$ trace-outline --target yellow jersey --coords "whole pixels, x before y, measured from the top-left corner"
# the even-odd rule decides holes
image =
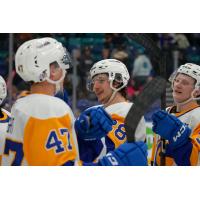
[[[186,124],[191,128],[192,132],[190,136],[190,141],[192,148],[192,149],[187,151],[191,151],[188,162],[192,165],[199,165],[199,161],[200,143],[200,107],[198,104],[194,104],[189,108],[181,112],[176,112],[176,108],[175,106],[169,107],[166,109],[169,113],[174,115],[179,119]],[[160,150],[161,152],[161,139],[159,135],[155,134],[154,135],[153,146],[152,150],[151,161],[152,165],[160,165],[161,163]],[[166,165],[168,166],[172,165],[176,165],[175,160],[170,156],[166,156]],[[179,157],[183,156],[185,155],[179,155],[181,156]]]
[[[10,117],[10,113],[4,109],[2,108],[1,107],[1,111],[3,115],[0,119],[0,166],[1,164],[3,151],[4,149],[5,139],[8,126],[8,124]]]
[[[97,161],[104,156],[110,151],[112,151],[118,147],[122,144],[127,140],[126,134],[124,126],[124,121],[133,103],[129,102],[121,102],[109,106],[105,108],[107,112],[115,122],[113,126],[112,125],[112,130],[104,137],[99,140],[88,141],[84,141],[80,139],[78,139],[80,154],[80,159],[85,162],[95,162]],[[146,139],[146,126],[145,122],[144,117],[142,117],[135,131],[135,140],[138,141],[145,141]]]
[[[58,98],[47,95],[39,94],[31,94],[23,98],[18,99],[13,106],[11,110],[11,118],[8,127],[8,132],[6,137],[2,159],[2,165],[31,165],[42,166],[69,165],[73,165],[75,160],[79,158],[77,141],[74,126],[74,116],[69,106]]]

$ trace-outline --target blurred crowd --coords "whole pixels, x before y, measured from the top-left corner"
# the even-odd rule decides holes
[[[53,37],[60,41],[68,49],[71,54],[76,71],[76,82],[73,81],[74,75],[73,67],[69,72],[68,77],[65,81],[65,87],[68,93],[67,96],[69,99],[69,104],[71,104],[73,85],[75,82],[77,90],[77,107],[80,111],[92,105],[97,104],[95,96],[91,93],[88,92],[86,88],[88,73],[93,64],[98,60],[110,58],[115,58],[122,61],[127,67],[131,76],[131,79],[127,88],[127,95],[130,100],[134,99],[142,90],[145,84],[155,76],[158,71],[158,65],[148,52],[139,44],[137,42],[128,40],[126,34],[116,33],[58,33],[60,34],[53,33],[49,34],[41,33],[43,34],[29,33],[18,33],[14,35],[14,52],[24,42],[31,39],[41,37]],[[181,33],[175,34],[169,33],[171,34],[164,33],[160,34],[156,33],[157,34],[147,34],[152,38],[168,57],[167,62],[167,77],[171,74],[176,67],[175,65],[179,65],[188,62],[192,62],[200,65],[200,34],[196,33],[185,34]],[[9,34],[0,34],[0,73],[7,81],[9,70],[8,59],[9,53],[8,49],[9,45]],[[23,94],[23,92],[28,90],[29,88],[15,72],[14,65],[14,56],[13,59],[13,64],[12,75],[13,79],[12,92],[13,103],[19,95]]]

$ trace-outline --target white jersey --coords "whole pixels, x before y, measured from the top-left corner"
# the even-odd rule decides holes
[[[53,165],[72,165],[76,158],[78,160],[78,149],[76,135],[74,129],[74,117],[72,112],[68,105],[58,98],[47,95],[39,94],[32,94],[17,100],[13,106],[11,112],[11,119],[9,123],[9,128],[6,139],[4,150],[4,154],[2,158],[2,165]]]
[[[4,109],[2,107],[1,110],[3,115],[4,116],[0,118],[0,166],[1,164],[2,156],[4,148],[6,134],[8,126],[8,124],[10,117],[10,113]]]
[[[192,108],[194,110],[190,110],[188,111],[175,114],[181,121],[185,123],[186,123],[193,131],[195,127],[200,124],[200,107],[198,107],[194,109]]]
[[[120,102],[122,103],[117,103],[109,106],[105,109],[112,117],[112,119],[121,119],[123,122],[124,124],[124,121],[130,109],[133,104],[134,103],[128,102]],[[145,141],[146,137],[146,126],[145,122],[144,117],[142,117],[135,131],[135,140],[138,141]]]

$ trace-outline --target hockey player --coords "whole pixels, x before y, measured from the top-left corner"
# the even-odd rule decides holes
[[[11,119],[9,123],[9,128],[5,143],[2,159],[2,165],[74,165],[79,159],[77,140],[74,128],[74,117],[72,112],[68,105],[58,98],[54,97],[54,96],[60,89],[67,70],[71,63],[69,55],[65,48],[56,40],[52,38],[42,38],[28,41],[21,45],[17,50],[15,58],[16,71],[23,80],[31,84],[30,93],[28,96],[18,99],[13,106],[11,110]],[[140,149],[134,144],[130,143],[126,143],[100,160],[98,165],[145,165],[146,163],[145,159],[138,160],[136,155],[142,154],[145,150],[145,146]],[[111,129],[110,120],[105,117],[103,110],[96,112],[97,116],[101,113],[104,123],[99,122],[95,124],[100,130]]]
[[[199,98],[200,94],[200,66],[190,63],[186,63],[188,64],[181,65],[179,69],[175,72],[171,78],[172,84],[173,94],[172,92],[175,105],[167,108],[166,111],[159,111],[155,113],[152,117],[153,123],[153,131],[158,134],[163,138],[167,140],[166,148],[164,149],[164,153],[165,161],[166,165],[198,165],[198,156],[200,148],[200,108],[197,102]],[[160,151],[163,145],[161,140],[159,136],[155,135],[154,139],[154,143],[151,161],[152,161],[153,165],[161,165],[162,154]],[[193,131],[191,135],[191,130]]]
[[[98,99],[98,101],[103,105],[92,107],[83,112],[80,116],[75,123],[76,132],[78,137],[79,148],[80,152],[80,159],[87,162],[96,161],[107,153],[107,152],[112,151],[118,147],[126,141],[126,134],[124,126],[124,121],[127,114],[129,110],[133,103],[127,101],[126,96],[126,87],[128,83],[130,77],[128,71],[126,67],[123,63],[118,60],[114,59],[106,59],[98,62],[94,64],[90,71],[89,89],[94,92]],[[93,113],[96,109],[100,109],[104,107],[108,114],[111,116],[115,123],[112,127],[112,130],[105,135],[100,133],[95,127],[93,127],[94,131],[87,133],[85,131],[90,124],[88,121],[88,117],[92,119],[93,117]],[[136,130],[135,134],[136,142],[141,140],[140,144],[144,145],[145,138],[146,134],[146,130],[144,118],[143,116]],[[101,120],[101,117],[98,118]]]
[[[10,113],[4,109],[2,107],[3,102],[7,95],[7,87],[5,81],[1,75],[0,78],[0,166],[1,164],[2,156],[3,152],[4,142],[5,142],[6,132],[8,124],[8,122],[10,118]]]

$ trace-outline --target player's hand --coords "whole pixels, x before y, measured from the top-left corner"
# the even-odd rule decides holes
[[[145,142],[139,141],[140,142],[129,143],[125,143],[121,145],[116,149],[115,150],[110,152],[99,161],[100,165],[105,166],[147,166],[147,146]]]
[[[182,122],[176,117],[170,114],[165,111],[160,110],[160,111],[155,112],[152,117],[153,123],[153,128],[152,126],[153,131],[159,135],[163,138],[169,141],[169,145],[173,148],[176,148],[181,146],[187,142],[190,134],[191,133],[191,129],[184,123]]]
[[[112,130],[112,126],[114,123],[114,122],[109,115],[104,109],[103,107],[93,107],[88,109],[87,109],[82,113],[81,114],[77,120],[76,118],[75,125],[75,129],[78,137],[84,140],[92,140],[99,139],[103,137],[107,134]]]

